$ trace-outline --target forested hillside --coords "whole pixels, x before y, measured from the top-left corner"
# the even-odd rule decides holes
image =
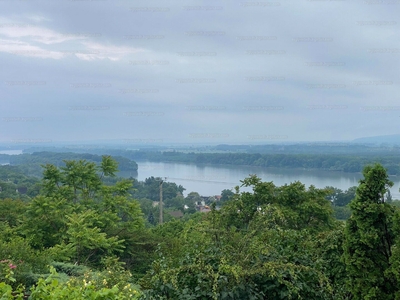
[[[103,156],[99,155],[86,153],[58,152],[48,152],[44,151],[42,152],[26,153],[18,155],[6,155],[4,154],[0,155],[1,161],[6,162],[13,166],[20,166],[20,168],[26,175],[37,176],[41,177],[42,171],[42,165],[51,164],[61,167],[65,165],[64,160],[85,160],[97,163],[101,162]],[[132,171],[137,172],[138,167],[137,163],[125,157],[119,156],[112,157],[118,162],[119,167],[119,171]]]
[[[170,216],[161,224],[157,222],[159,207],[154,207],[161,179],[152,177],[141,183],[116,177],[118,163],[109,156],[103,156],[99,163],[83,160],[67,160],[62,168],[52,164],[44,165],[37,195],[24,199],[16,197],[0,199],[0,299],[270,299],[397,299],[400,294],[399,272],[400,210],[393,203],[387,191],[392,184],[384,167],[379,164],[365,166],[359,186],[343,191],[330,187],[320,189],[297,182],[277,187],[273,182],[264,182],[254,175],[242,180],[242,187],[250,188],[251,192],[242,192],[240,186],[233,192],[223,191],[222,202],[210,203],[211,212],[200,213],[190,209],[182,210],[184,216],[179,219]],[[165,187],[165,212],[195,202],[200,197],[196,192],[182,197],[184,187],[169,182]],[[351,217],[346,221],[339,221],[334,216],[334,207],[348,207]]]

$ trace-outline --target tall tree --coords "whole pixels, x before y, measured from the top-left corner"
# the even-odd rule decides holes
[[[352,214],[346,225],[345,233],[344,254],[348,276],[348,284],[354,299],[394,299],[394,294],[397,289],[397,283],[395,277],[388,275],[387,271],[390,267],[390,260],[394,243],[394,234],[392,226],[392,222],[394,213],[394,208],[385,201],[385,195],[389,188],[394,185],[388,178],[388,174],[383,166],[379,164],[365,167],[363,171],[364,179],[360,180],[360,183],[356,191],[356,197],[350,204]]]
[[[329,201],[325,198],[330,191],[323,189],[317,189],[312,185],[308,189],[300,182],[295,182],[277,188],[272,182],[264,182],[254,174],[242,181],[242,186],[248,187],[252,187],[254,193],[248,192],[241,192],[240,195],[237,187],[237,191],[226,204],[223,211],[229,221],[227,225],[243,229],[247,229],[251,222],[260,212],[265,215],[270,208],[277,208],[286,215],[284,228],[299,229],[307,229],[315,232],[330,228],[334,222],[331,205]]]
[[[224,204],[227,201],[231,199],[231,198],[234,194],[234,192],[229,189],[224,189],[223,191],[222,189],[221,195],[220,204]]]
[[[27,206],[21,230],[29,239],[31,245],[39,249],[45,249],[53,247],[59,257],[80,263],[84,261],[97,263],[105,253],[117,252],[122,248],[121,243],[125,242],[125,247],[129,246],[124,237],[144,228],[144,221],[139,203],[130,197],[130,191],[132,187],[132,182],[126,179],[117,181],[112,185],[106,185],[102,180],[115,175],[117,163],[112,158],[105,156],[100,166],[85,160],[73,161],[65,161],[66,166],[59,168],[50,164],[44,166],[44,174],[42,183],[43,189],[40,195],[34,198]]]

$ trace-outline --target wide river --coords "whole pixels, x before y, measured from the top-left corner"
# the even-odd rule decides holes
[[[131,176],[141,181],[151,176],[158,177],[166,177],[166,181],[173,182],[185,188],[184,194],[185,196],[190,192],[194,191],[203,196],[220,195],[223,189],[232,189],[236,186],[242,184],[239,182],[250,175],[248,174],[255,174],[264,181],[273,181],[275,185],[279,186],[296,181],[300,181],[308,187],[312,185],[318,188],[322,188],[328,186],[336,187],[345,190],[352,186],[358,185],[358,181],[363,177],[358,173],[351,173],[327,171],[275,168],[267,168],[259,167],[223,165],[225,166],[191,164],[181,163],[166,163],[142,161],[137,161],[138,165],[138,173],[130,172],[120,172],[120,176],[127,177]],[[400,199],[400,176],[394,176],[389,178],[394,182],[391,192],[393,199]],[[0,154],[18,155],[22,153],[22,150],[2,150]],[[243,191],[250,191],[250,189],[240,189]]]
[[[121,172],[120,175],[126,177],[131,176],[141,181],[151,176],[158,177],[166,177],[166,181],[175,183],[181,185],[185,188],[184,194],[185,196],[190,192],[194,191],[203,196],[220,195],[223,189],[231,189],[240,184],[240,181],[249,176],[249,174],[255,174],[264,181],[273,181],[275,185],[279,186],[296,181],[300,181],[308,187],[312,185],[318,188],[322,188],[328,186],[336,187],[345,190],[350,187],[358,185],[358,181],[363,177],[358,173],[351,173],[315,170],[284,169],[280,168],[269,168],[245,166],[217,166],[180,163],[164,163],[156,162],[138,161],[138,174],[134,174],[129,172]],[[391,192],[393,199],[400,199],[399,186],[400,188],[400,177],[399,176],[389,178],[394,182]]]

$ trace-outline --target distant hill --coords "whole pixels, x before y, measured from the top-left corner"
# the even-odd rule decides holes
[[[372,144],[385,144],[396,145],[400,145],[400,134],[395,134],[397,135],[388,135],[380,136],[364,137],[352,140],[353,143]]]

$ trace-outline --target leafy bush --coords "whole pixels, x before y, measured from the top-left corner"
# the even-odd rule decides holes
[[[82,265],[78,265],[69,263],[59,262],[54,262],[50,265],[52,265],[58,273],[64,273],[68,275],[69,276],[82,276],[84,273],[89,271],[90,270],[86,267]]]
[[[79,300],[94,299],[99,300],[103,299],[112,300],[138,299],[142,294],[138,287],[128,281],[131,277],[129,272],[125,271],[120,263],[114,258],[107,258],[104,262],[106,266],[102,272],[87,272],[81,277],[72,277],[68,280],[64,280],[65,278],[56,272],[55,268],[51,266],[50,269],[51,274],[45,277],[39,278],[36,285],[31,287],[28,292],[24,292],[24,286],[13,287],[10,283],[17,281],[13,276],[14,265],[11,263],[6,266],[7,271],[0,285],[0,299],[5,300],[17,299],[22,300],[29,296],[29,299],[48,300],[58,299],[75,300]],[[69,269],[66,265],[61,267],[65,269]]]

